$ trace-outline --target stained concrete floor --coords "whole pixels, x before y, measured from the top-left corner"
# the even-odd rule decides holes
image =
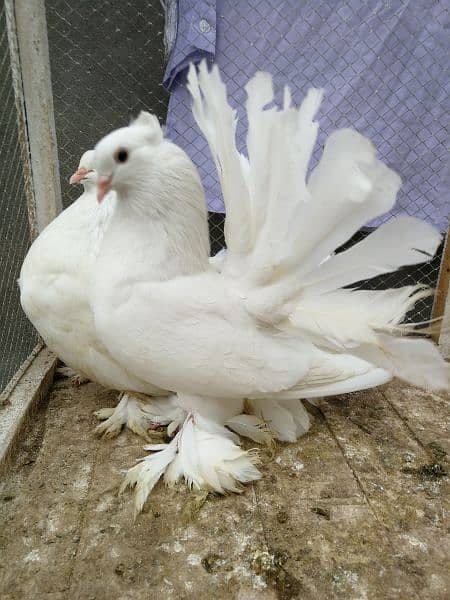
[[[111,442],[97,439],[93,434],[95,408],[114,403],[114,398],[91,383],[74,390],[65,379],[56,382],[48,399],[31,423],[10,473],[0,484],[0,597],[4,600],[34,599],[133,600],[165,598],[258,600],[300,598],[387,599],[441,599],[450,598],[448,497],[449,399],[395,383],[383,388],[321,402],[319,408],[311,408],[315,421],[309,433],[296,444],[278,444],[274,457],[262,452],[264,478],[238,496],[202,496],[182,488],[169,490],[159,483],[138,520],[133,523],[131,494],[116,495],[125,469],[143,454],[141,440],[127,431]]]

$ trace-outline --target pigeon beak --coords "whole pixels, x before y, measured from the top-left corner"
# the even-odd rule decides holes
[[[111,189],[111,184],[112,176],[100,176],[97,182],[97,200],[99,204],[100,204]]]
[[[89,171],[85,167],[81,167],[70,177],[69,181],[70,185],[78,184],[79,183],[85,178]]]

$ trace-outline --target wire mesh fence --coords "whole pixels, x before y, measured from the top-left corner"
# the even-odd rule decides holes
[[[168,95],[162,84],[164,65],[164,12],[159,0],[119,2],[112,0],[102,0],[94,2],[63,0],[46,0],[46,10],[55,118],[61,174],[61,184],[64,206],[69,204],[80,194],[79,189],[69,187],[68,180],[85,150],[92,148],[99,139],[113,129],[124,125],[141,110],[148,110],[156,114],[161,120],[165,120]]]
[[[0,390],[1,393],[11,378],[31,352],[38,340],[37,334],[23,313],[20,305],[17,281],[21,265],[29,244],[30,235],[25,188],[25,178],[22,166],[16,106],[11,67],[11,60],[8,41],[5,7],[3,3],[0,12],[0,103],[2,108],[0,112],[0,260],[1,267],[0,290]]]
[[[223,247],[223,204],[215,170],[205,142],[193,120],[186,84],[187,64],[204,58],[218,64],[228,89],[230,101],[238,112],[237,145],[242,152],[245,146],[245,83],[258,69],[272,72],[276,93],[275,102],[279,104],[283,86],[288,83],[298,104],[310,86],[323,87],[326,95],[319,114],[321,132],[312,163],[317,162],[325,137],[336,128],[352,126],[373,140],[383,161],[400,173],[404,182],[393,214],[407,213],[425,219],[446,232],[449,208],[445,189],[447,96],[445,28],[449,25],[445,2],[411,3],[401,0],[304,0],[262,0],[252,3],[241,0],[141,0],[127,1],[45,0],[56,129],[64,207],[74,201],[81,191],[68,185],[68,178],[77,166],[80,156],[108,131],[124,125],[142,109],[155,113],[166,125],[166,135],[185,149],[200,170],[210,211],[210,229],[213,254]],[[2,267],[2,382],[7,379],[37,340],[18,306],[18,292],[15,283],[29,236],[14,109],[14,97],[9,74],[8,49],[2,12],[0,26],[1,42],[2,156],[14,157],[0,166],[1,187]],[[419,283],[436,286],[440,261],[440,254],[429,263],[361,284],[375,289]],[[431,299],[418,305],[413,316],[416,321],[430,318]],[[363,230],[353,241],[368,233]],[[368,225],[376,227],[382,219]]]

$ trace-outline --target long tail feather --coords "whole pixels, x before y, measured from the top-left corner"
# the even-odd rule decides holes
[[[399,330],[399,325],[404,317],[417,301],[430,295],[430,290],[421,286],[408,286],[401,288],[391,289],[380,291],[343,289],[316,296],[306,295],[294,309],[290,318],[289,324],[303,331],[313,338],[316,344],[335,349],[350,349],[357,345],[367,343],[377,343],[377,332],[382,331],[397,334]]]
[[[367,280],[385,273],[392,272],[403,266],[423,263],[433,257],[441,240],[441,234],[430,225],[413,217],[403,216],[388,222],[382,225],[362,241],[343,252],[332,256],[321,264],[302,281],[304,293],[316,295],[335,290],[363,280]]]
[[[217,65],[208,73],[206,61],[202,61],[197,70],[191,63],[188,74],[188,88],[193,99],[192,110],[196,122],[207,140],[219,177],[222,191],[227,210],[227,218],[225,228],[226,243],[231,256],[247,252],[251,243],[252,235],[250,228],[251,218],[249,213],[250,209],[247,186],[242,169],[242,161],[235,144],[236,130],[236,112],[228,104],[225,86],[221,80]]]
[[[446,362],[439,352],[438,348],[431,340],[417,337],[408,337],[400,338],[380,333],[378,346],[373,345],[360,347],[355,351],[363,358],[391,372],[395,376],[411,384],[430,390],[450,391],[450,364]]]

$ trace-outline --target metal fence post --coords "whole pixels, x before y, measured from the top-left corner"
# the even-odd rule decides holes
[[[34,0],[30,2],[23,0],[5,0],[14,84],[22,149],[25,174],[28,160],[31,168],[31,189],[28,201],[34,205],[29,207],[32,237],[43,229],[62,209],[58,154],[55,128],[49,54],[44,0]]]

